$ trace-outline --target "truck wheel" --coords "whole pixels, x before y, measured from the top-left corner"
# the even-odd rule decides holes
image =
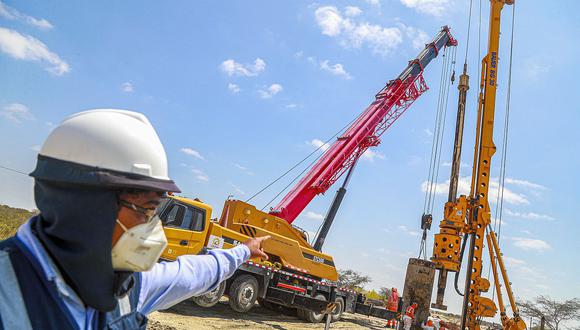
[[[246,274],[238,277],[232,282],[229,292],[229,303],[232,309],[238,312],[246,312],[250,310],[255,303],[257,299],[258,293],[258,283],[256,279],[251,275]]]
[[[200,296],[192,297],[193,302],[201,307],[205,307],[207,308],[212,307],[218,303],[220,299],[223,295],[226,287],[226,281],[221,282],[215,289]]]
[[[337,297],[335,301],[336,306],[332,314],[331,318],[331,322],[336,322],[340,320],[341,319],[344,308],[345,302],[344,304],[344,299],[341,297]]]
[[[326,314],[322,314],[316,313],[312,311],[304,310],[303,312],[306,321],[312,323],[319,323],[324,319],[325,315]],[[315,298],[319,300],[321,300],[326,301],[326,297],[322,294],[318,294]]]

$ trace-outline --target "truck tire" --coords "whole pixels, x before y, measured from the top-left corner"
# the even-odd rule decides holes
[[[257,299],[258,293],[258,283],[255,277],[251,275],[246,274],[236,277],[230,286],[229,293],[229,303],[232,309],[239,312],[243,313],[249,311],[254,305]]]
[[[326,314],[321,314],[311,311],[307,310],[303,310],[305,320],[310,323],[319,323],[324,319],[325,315]],[[322,294],[318,294],[315,298],[319,300],[323,300],[326,301],[326,297]]]
[[[331,322],[336,322],[340,320],[342,316],[342,314],[344,310],[345,303],[343,298],[341,297],[337,297],[335,301],[336,306],[332,314],[331,318]]]
[[[226,281],[221,282],[215,289],[200,296],[192,297],[192,301],[199,306],[207,308],[212,307],[218,303],[220,299],[223,295],[226,287]]]

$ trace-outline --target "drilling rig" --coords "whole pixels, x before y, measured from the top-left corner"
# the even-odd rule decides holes
[[[467,257],[467,271],[462,312],[461,329],[479,330],[481,317],[494,317],[499,307],[501,321],[504,329],[523,330],[527,327],[519,315],[496,235],[491,226],[491,212],[489,202],[489,188],[491,163],[496,147],[493,141],[493,136],[499,57],[499,45],[501,13],[505,5],[514,5],[514,0],[490,0],[490,7],[488,50],[481,63],[481,77],[477,113],[476,135],[471,183],[469,196],[462,195],[457,198],[457,189],[459,174],[466,96],[469,86],[466,63],[458,85],[459,93],[458,110],[451,177],[448,202],[444,206],[444,217],[440,224],[440,233],[435,235],[432,260],[439,271],[438,285],[436,302],[432,307],[442,309],[446,309],[443,303],[448,272],[459,273],[466,244],[470,241]],[[481,296],[490,289],[490,281],[482,276],[484,239],[487,244],[498,302],[497,307],[492,299]],[[503,302],[500,275],[513,312],[513,317],[508,316]]]

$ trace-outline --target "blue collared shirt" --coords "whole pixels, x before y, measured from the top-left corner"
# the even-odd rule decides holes
[[[180,256],[175,262],[162,262],[155,265],[150,271],[142,273],[141,288],[137,310],[145,315],[157,310],[168,308],[185,299],[213,290],[219,283],[233,275],[236,269],[250,257],[250,251],[244,244],[231,249],[213,249],[206,255],[188,255]],[[75,292],[64,280],[58,269],[38,239],[32,232],[29,220],[19,228],[16,237],[25,245],[41,266],[48,280],[54,282],[58,290],[60,297],[66,306],[80,329],[92,329],[93,320],[97,313],[93,308],[86,306]]]

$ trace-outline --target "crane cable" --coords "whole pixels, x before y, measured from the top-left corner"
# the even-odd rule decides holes
[[[509,129],[509,119],[510,113],[511,93],[512,71],[515,22],[515,1],[512,8],[511,40],[510,43],[510,52],[508,70],[508,80],[506,98],[506,107],[504,119],[504,126],[502,146],[502,151],[500,163],[500,172],[498,192],[496,203],[496,210],[493,231],[497,233],[498,247],[500,243],[502,222],[505,183],[507,156],[507,151],[509,136],[508,137]],[[489,262],[488,277],[489,279],[491,268],[491,262],[497,263],[497,256]],[[495,281],[494,283],[494,289],[492,292],[492,301],[495,301]]]
[[[0,168],[9,171],[19,174],[21,174],[28,177],[29,175],[29,174],[19,170],[8,167],[1,165],[0,164]]]
[[[429,168],[424,204],[423,213],[426,214],[432,211],[434,204],[434,196],[436,192],[436,180],[438,163],[440,160],[442,141],[442,136],[444,131],[446,111],[446,106],[449,93],[450,82],[449,78],[451,65],[450,57],[454,63],[455,59],[454,56],[455,52],[449,54],[445,51],[442,58],[444,58],[441,72],[440,85],[433,135]]]
[[[444,135],[450,86],[454,82],[454,78],[457,49],[456,47],[448,53],[446,48],[443,55],[443,62],[440,80],[440,86],[437,105],[436,117],[434,127],[428,177],[426,184],[424,206],[423,211],[423,215],[431,214],[434,207],[438,176],[441,160],[443,136]],[[423,233],[421,238],[418,259],[422,256],[426,259],[427,255],[426,247],[427,229],[423,227]]]
[[[437,107],[431,149],[428,177],[426,182],[427,186],[425,190],[425,195],[423,211],[423,216],[429,213],[432,198],[434,169],[434,164],[436,160],[440,144],[439,137],[440,139],[440,133],[442,112],[443,112],[441,99],[445,89],[444,87],[447,81],[446,77],[448,69],[449,57],[447,53],[447,48],[445,48],[443,55],[443,62],[441,70]],[[420,259],[422,255],[427,259],[426,244],[426,229],[423,229],[423,233],[420,241],[420,245],[418,257]]]
[[[246,200],[245,203],[250,201],[257,196],[284,177],[313,155],[318,151],[329,144],[330,141],[340,134],[358,118],[357,116],[339,130],[332,136],[301,160],[295,164],[286,171],[281,175],[272,181],[262,188],[257,192]],[[264,208],[268,206],[266,205]]]

